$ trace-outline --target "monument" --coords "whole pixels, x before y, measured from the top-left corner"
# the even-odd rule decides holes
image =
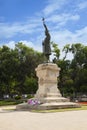
[[[47,62],[49,62],[49,57],[51,54],[50,40],[51,36],[50,38],[50,34],[47,27],[45,23],[45,19],[43,17],[42,22],[43,20],[43,25],[45,29],[45,36],[46,36],[43,42],[42,43],[43,48],[43,52],[47,59]]]
[[[38,89],[34,97],[35,98],[29,99],[30,100],[26,103],[25,103],[17,105],[17,110],[33,110],[31,109],[38,110],[47,110],[63,108],[70,108],[74,107],[72,108],[80,107],[80,105],[76,103],[72,102],[69,101],[69,99],[62,97],[62,96],[58,88],[58,81],[57,79],[59,75],[60,69],[57,65],[58,64],[51,63],[49,57],[51,55],[50,38],[51,38],[47,27],[45,23],[45,19],[43,17],[43,25],[45,29],[45,34],[46,36],[43,42],[42,43],[43,49],[43,53],[45,56],[47,60],[45,63],[39,64],[35,70],[36,72],[36,74],[38,78]]]

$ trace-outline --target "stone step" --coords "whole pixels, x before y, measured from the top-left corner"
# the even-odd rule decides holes
[[[60,103],[54,102],[50,102],[52,103],[45,103],[39,106],[38,109],[41,110],[50,110],[54,109],[67,108],[77,108],[81,107],[79,104],[71,102],[58,102]]]
[[[23,103],[16,106],[16,110],[20,111],[21,110],[25,111],[32,110],[46,110],[59,109],[64,108],[62,109],[67,108],[77,108],[81,107],[78,103],[70,102],[52,102],[50,103],[45,103],[38,105],[30,105],[26,103]]]
[[[47,97],[61,97],[61,94],[59,93],[47,93]]]
[[[62,97],[47,97],[43,99],[43,102],[47,103],[56,102],[69,102],[69,99]]]

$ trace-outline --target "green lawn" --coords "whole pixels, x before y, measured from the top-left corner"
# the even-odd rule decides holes
[[[79,108],[67,108],[61,109],[49,110],[32,110],[32,112],[38,112],[45,113],[56,112],[60,112],[73,111],[83,110],[87,110],[87,105],[83,105]]]
[[[0,102],[0,106],[5,106],[10,105],[14,105],[24,102],[20,100],[3,100],[1,101]]]
[[[60,112],[73,111],[83,110],[87,110],[87,104],[85,105],[81,105],[81,107],[79,108],[68,108],[62,109],[48,110],[30,110],[33,112],[48,113],[53,112]],[[3,100],[1,101],[0,102],[0,106],[6,106],[11,105],[15,105],[19,104],[23,102],[22,100]]]

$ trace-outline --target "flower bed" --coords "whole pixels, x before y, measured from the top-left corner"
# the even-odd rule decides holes
[[[83,105],[87,105],[87,102],[79,102],[79,104]]]
[[[34,98],[28,100],[28,104],[33,105],[39,105],[40,103],[40,101],[36,99],[32,99]]]

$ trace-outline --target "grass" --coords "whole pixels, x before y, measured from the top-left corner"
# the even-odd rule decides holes
[[[60,112],[73,111],[83,110],[87,110],[87,104],[81,104],[81,107],[79,108],[68,108],[60,109],[46,110],[31,110],[31,112],[44,113],[49,113],[56,112]],[[12,105],[16,105],[22,103],[24,101],[18,100],[13,100],[15,101],[9,100],[4,100],[0,101],[0,106],[6,106],[10,105],[8,106]],[[11,110],[11,108],[7,108],[5,109]]]
[[[80,107],[82,108],[69,108],[61,109],[47,110],[30,110],[30,112],[41,113],[49,113],[60,112],[73,111],[83,110],[87,110],[87,105],[83,105],[83,106]],[[5,111],[9,111],[7,112],[11,111],[15,111],[16,109],[11,107],[7,107],[2,109]]]
[[[0,106],[4,106],[11,105],[15,105],[23,102],[19,100],[13,100],[15,101],[11,100],[3,100],[1,101],[0,102]]]
[[[48,110],[31,110],[31,112],[46,113],[59,112],[74,111],[83,110],[87,110],[87,105],[83,105],[79,108],[68,108],[60,109]]]

